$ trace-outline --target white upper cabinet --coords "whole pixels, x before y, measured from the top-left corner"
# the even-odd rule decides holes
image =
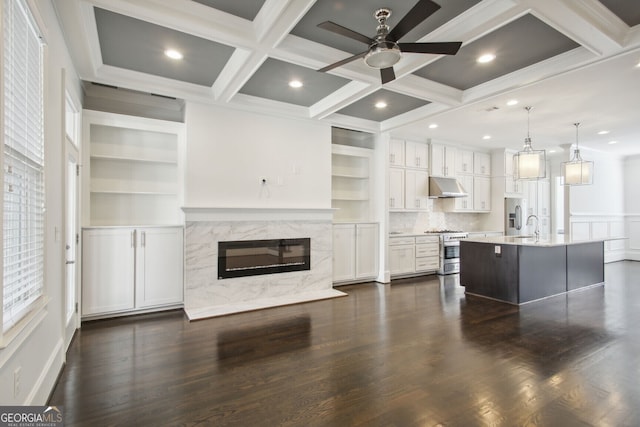
[[[460,149],[457,149],[456,154],[456,174],[474,174],[474,154],[472,151]]]
[[[455,211],[474,211],[474,175],[460,175],[456,178],[462,186],[467,192],[468,196],[464,197],[460,197],[455,199]]]
[[[404,169],[398,168],[389,168],[389,209],[394,210],[403,209],[405,204],[404,199],[404,192],[405,187],[404,180]]]
[[[405,172],[405,209],[410,210],[421,210],[427,208],[428,194],[428,173],[425,171],[407,169]]]
[[[474,194],[474,211],[487,212],[491,210],[491,182],[490,177],[476,176],[473,178]]]
[[[426,143],[411,141],[405,141],[405,166],[408,167],[422,169],[427,170],[428,166],[428,147]]]
[[[455,148],[436,143],[430,143],[430,175],[435,176],[451,177],[455,176],[455,158],[456,150]]]
[[[405,166],[405,141],[398,139],[391,139],[389,142],[389,166]]]
[[[474,152],[473,155],[473,173],[476,175],[491,176],[491,156],[487,153]]]

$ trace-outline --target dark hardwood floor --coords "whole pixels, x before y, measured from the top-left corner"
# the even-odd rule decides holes
[[[622,262],[605,266],[606,285],[517,307],[487,300],[465,298],[463,289],[432,276],[396,281],[391,285],[364,284],[341,287],[348,297],[215,318],[189,323],[180,311],[84,323],[69,351],[67,364],[49,403],[64,406],[65,426],[178,426],[355,426],[640,426],[640,263]]]

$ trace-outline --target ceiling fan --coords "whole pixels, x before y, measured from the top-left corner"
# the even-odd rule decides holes
[[[367,44],[369,48],[365,51],[324,67],[318,71],[325,72],[353,61],[360,58],[364,58],[365,63],[372,68],[380,69],[382,84],[395,80],[393,65],[399,61],[403,53],[419,53],[455,55],[463,42],[397,43],[401,38],[439,9],[439,5],[430,0],[419,0],[414,6],[391,31],[386,23],[392,11],[387,8],[378,9],[373,15],[379,23],[375,38],[371,38],[330,21],[321,22],[318,27]]]

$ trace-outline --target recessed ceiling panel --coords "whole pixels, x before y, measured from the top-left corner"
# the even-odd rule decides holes
[[[600,0],[601,3],[622,20],[630,27],[640,24],[640,2],[636,0]]]
[[[253,21],[264,4],[265,0],[193,0],[193,1],[245,19]]]
[[[234,51],[232,47],[136,19],[94,7],[99,41],[103,64],[205,86],[212,86],[219,74]],[[167,49],[176,49],[184,55],[183,60],[172,60],[163,53]]]
[[[531,15],[526,15],[467,45],[464,45],[456,55],[444,57],[418,70],[414,74],[461,90],[465,90],[523,68],[537,63],[578,47],[575,42]],[[495,54],[495,59],[488,63],[477,63],[478,57],[487,54]]]
[[[415,98],[405,95],[383,89],[377,91],[361,99],[342,109],[337,113],[368,120],[377,121],[383,121],[423,106],[429,104],[429,101]],[[377,108],[376,104],[382,102],[387,106],[383,108]]]
[[[321,73],[311,69],[275,59],[268,58],[240,90],[241,93],[263,98],[309,107],[327,96],[349,82],[349,80],[326,73]],[[289,84],[293,79],[302,83],[302,87],[293,88]]]
[[[392,14],[387,22],[391,29],[406,15],[417,2],[417,0],[318,0],[304,17],[297,24],[291,32],[294,35],[354,54],[367,50],[367,45],[317,27],[317,25],[325,21],[330,21],[372,38],[376,35],[376,30],[378,23],[374,16],[375,11],[381,8],[391,8]],[[434,30],[479,2],[481,0],[433,0],[442,7],[402,38],[402,42],[414,42]],[[452,41],[450,40],[433,40],[437,41]]]

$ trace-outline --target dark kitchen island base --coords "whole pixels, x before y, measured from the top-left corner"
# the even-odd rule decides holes
[[[604,284],[604,245],[603,241],[564,244],[558,243],[548,244],[504,237],[495,239],[463,240],[460,246],[460,282],[466,293],[518,305],[585,287]]]

